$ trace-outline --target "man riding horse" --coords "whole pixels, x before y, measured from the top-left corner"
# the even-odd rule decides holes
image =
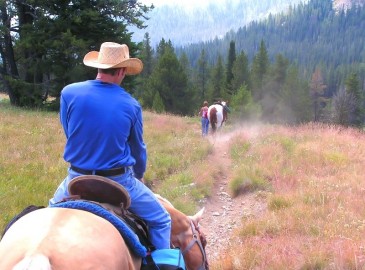
[[[70,181],[77,176],[86,175],[96,175],[107,177],[124,187],[128,192],[131,198],[130,211],[145,220],[150,229],[151,242],[158,249],[169,249],[170,245],[171,220],[169,214],[157,199],[152,191],[144,185],[143,178],[146,168],[147,155],[146,146],[143,139],[143,130],[142,109],[138,101],[134,98],[120,85],[126,76],[139,74],[143,68],[142,60],[135,58],[130,58],[128,45],[111,42],[101,43],[100,51],[91,51],[84,56],[83,63],[87,66],[98,69],[96,79],[75,83],[68,85],[62,90],[60,100],[60,120],[67,140],[64,152],[64,160],[70,164],[68,175],[60,185],[50,201],[50,206],[69,196],[67,188]]]

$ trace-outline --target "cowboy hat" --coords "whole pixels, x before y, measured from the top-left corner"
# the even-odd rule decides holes
[[[120,44],[112,42],[103,42],[100,48],[100,52],[96,51],[92,51],[86,54],[82,62],[87,66],[104,69],[127,67],[126,74],[129,75],[135,75],[140,73],[143,68],[143,64],[141,60],[137,58],[129,58],[129,50],[127,44]]]

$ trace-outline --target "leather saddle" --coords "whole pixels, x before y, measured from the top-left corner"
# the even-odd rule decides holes
[[[108,178],[96,175],[83,175],[73,178],[68,185],[68,189],[70,197],[64,201],[72,200],[79,200],[86,201],[97,204],[112,214],[116,216],[126,224],[137,236],[141,244],[151,251],[153,247],[148,237],[148,228],[144,220],[129,211],[128,209],[131,203],[131,198],[125,188],[112,180]]]
[[[131,201],[129,194],[124,187],[113,181],[108,178],[96,175],[84,175],[73,178],[70,182],[68,186],[68,190],[71,197],[77,197],[83,200],[105,203],[116,206],[120,207],[125,210],[129,208]]]

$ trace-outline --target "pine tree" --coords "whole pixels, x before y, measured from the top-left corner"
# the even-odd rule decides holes
[[[156,66],[149,79],[149,85],[151,93],[159,93],[166,111],[172,113],[186,115],[192,110],[191,105],[192,96],[188,88],[188,81],[187,76],[176,55],[169,45],[163,48],[163,54],[158,59]]]
[[[168,50],[172,50],[174,53],[174,48],[172,44],[171,40],[166,41],[164,38],[162,38],[157,47],[157,58],[161,57],[165,52],[168,48]]]
[[[99,3],[101,1],[60,1],[50,0],[46,1],[4,1],[0,1],[0,25],[3,30],[7,27],[5,36],[6,44],[0,42],[1,64],[5,67],[1,69],[2,75],[7,75],[7,91],[11,99],[11,104],[19,106],[42,106],[44,98],[49,95],[58,98],[63,86],[72,82],[95,77],[95,70],[91,70],[81,65],[83,56],[90,50],[98,50],[102,42],[106,40],[112,40],[119,43],[126,43],[129,47],[130,53],[133,57],[138,50],[138,46],[131,41],[131,35],[127,29],[127,24],[143,27],[142,17],[153,7],[147,7],[136,1],[116,1]],[[132,79],[125,79],[124,84],[133,86]],[[15,27],[5,23],[5,21],[19,23]],[[17,52],[17,59],[10,54],[13,50]],[[8,63],[12,68],[8,70]],[[17,74],[17,69],[22,71]],[[133,88],[127,88],[133,92]]]
[[[246,85],[249,89],[251,89],[250,74],[249,75],[248,59],[245,53],[242,51],[237,57],[233,64],[232,73],[233,74],[232,85],[233,94],[235,94],[242,85]]]
[[[143,69],[141,75],[142,78],[147,78],[152,74],[153,66],[153,59],[154,51],[152,47],[151,46],[151,39],[149,35],[149,33],[145,33],[143,42],[143,46],[141,52],[141,59],[143,62]]]
[[[231,41],[228,53],[228,57],[226,69],[226,81],[227,93],[228,95],[232,95],[233,92],[232,81],[234,77],[233,72],[233,65],[236,59],[235,41]]]
[[[364,117],[364,111],[363,107],[364,103],[364,97],[361,92],[360,89],[360,83],[358,79],[357,74],[353,73],[347,78],[347,79],[345,83],[346,87],[346,92],[354,97],[354,105],[353,103],[354,108],[353,113],[352,111],[350,122],[355,125],[359,127],[362,123],[363,125]]]
[[[299,75],[299,71],[297,67],[292,65],[293,66],[289,66],[286,72],[286,78],[284,84],[280,93],[280,100],[278,106],[278,110],[277,114],[279,120],[280,118],[282,123],[294,124],[306,122],[310,121],[312,118],[311,102],[308,83],[302,79]]]
[[[189,78],[190,78],[192,73],[191,70],[190,64],[187,56],[186,53],[182,53],[182,54],[179,59],[180,64],[182,67],[185,73],[188,77]]]
[[[235,94],[233,94],[231,99],[230,106],[232,109],[234,117],[239,119],[240,120],[248,120],[259,119],[261,113],[261,109],[259,105],[253,102],[253,98],[252,97],[250,89],[249,91],[246,85],[242,84]]]
[[[285,58],[282,54],[278,54],[276,57],[275,62],[273,65],[272,70],[272,75],[274,80],[281,86],[283,85],[286,79],[286,75],[289,64],[289,60]]]
[[[153,58],[154,51],[150,43],[150,38],[149,33],[144,34],[144,39],[142,43],[142,47],[140,57],[143,63],[143,69],[140,75],[134,78],[138,85],[135,92],[134,91],[134,96],[144,105],[148,107],[152,107],[152,99],[155,93],[148,93],[149,88],[148,85],[148,79],[152,73],[154,64],[154,56]]]
[[[269,62],[268,53],[264,41],[262,40],[260,44],[259,52],[255,55],[253,60],[251,72],[252,86],[253,93],[254,99],[255,101],[259,101],[262,99],[264,95],[262,87],[263,87],[264,79],[269,69]]]
[[[209,96],[211,100],[227,100],[227,97],[225,89],[225,75],[223,63],[221,55],[218,55],[217,62],[215,66],[212,71],[210,83],[211,83],[209,91]]]
[[[198,89],[200,93],[202,101],[206,99],[207,92],[206,94],[207,88],[207,84],[209,77],[209,72],[208,65],[206,57],[206,54],[204,49],[202,49],[200,55],[198,62],[197,73],[197,81]]]
[[[154,96],[152,107],[152,111],[153,110],[158,113],[161,113],[165,111],[165,107],[164,106],[163,101],[158,91],[157,90]]]
[[[350,125],[355,111],[357,100],[354,94],[350,92],[346,91],[347,90],[343,87],[333,96],[332,100],[331,121],[334,123],[346,126]]]
[[[265,76],[261,90],[262,94],[261,98],[259,101],[262,107],[262,119],[269,122],[274,123],[278,122],[282,116],[281,116],[279,112],[280,110],[279,105],[282,99],[281,95],[282,89],[286,79],[286,75],[289,61],[280,54],[279,53],[276,57],[274,64],[270,66],[266,76]]]
[[[310,91],[313,104],[314,114],[314,120],[315,122],[320,120],[320,115],[321,117],[322,110],[326,105],[326,100],[324,96],[324,92],[327,87],[324,83],[324,82],[321,71],[318,67],[316,69],[312,75],[311,81],[310,84]]]

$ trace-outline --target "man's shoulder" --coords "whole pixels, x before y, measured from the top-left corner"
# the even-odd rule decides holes
[[[84,88],[85,86],[90,84],[90,81],[83,81],[81,82],[77,82],[66,85],[62,90],[62,92],[73,91],[75,89]]]
[[[139,102],[133,95],[128,92],[123,88],[122,87],[123,92],[121,93],[123,93],[122,97],[125,99],[127,99],[130,104],[134,106],[140,107],[141,106]]]

